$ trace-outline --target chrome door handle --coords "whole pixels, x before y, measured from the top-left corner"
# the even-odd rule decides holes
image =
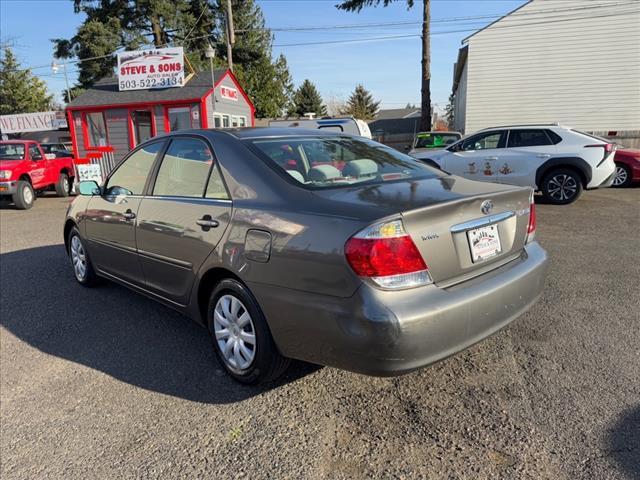
[[[536,157],[542,159],[550,158],[552,156],[549,154],[537,154]]]
[[[129,209],[123,214],[124,219],[131,220],[136,218],[136,214],[134,213]]]
[[[488,156],[490,157],[486,157],[485,160],[494,161],[498,160],[498,157],[496,156]]]
[[[218,221],[213,219],[210,215],[204,215],[203,218],[197,220],[196,223],[200,226],[201,226],[204,231],[208,231],[210,228],[214,228],[220,225]]]

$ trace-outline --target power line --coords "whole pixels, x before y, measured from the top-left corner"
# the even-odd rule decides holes
[[[275,44],[272,47],[285,47],[319,45],[357,43],[408,38],[421,37],[420,33],[400,35],[383,36],[355,39],[345,39],[329,41],[301,42],[297,43]],[[524,21],[516,24],[491,27],[494,29],[511,28],[523,26],[547,24],[562,22],[588,19],[596,17],[600,18],[623,15],[640,11],[633,9],[602,15],[591,15],[579,17],[573,16],[567,18],[549,17],[545,20],[535,19],[541,21]],[[306,29],[351,28],[370,28],[374,26],[400,26],[422,22],[379,22],[379,23],[340,25],[316,27],[295,27],[289,31],[302,31]],[[610,4],[599,4],[586,7],[577,7],[551,10],[547,9],[544,13],[552,13],[578,11],[607,7],[630,5],[640,5],[637,1]],[[87,61],[104,59],[112,57],[117,51],[110,54],[68,61],[60,64],[68,65],[77,64]],[[431,35],[443,35],[448,34],[474,32],[480,29],[475,27],[463,29],[431,32]],[[50,64],[37,66],[13,70],[15,72],[46,68],[50,68]],[[193,37],[190,41],[206,38],[212,38],[214,33]],[[445,20],[459,20],[480,18],[476,17],[458,17]],[[538,14],[543,13],[542,11],[528,13],[524,12],[518,16]],[[283,29],[265,29],[263,30],[286,31]],[[519,12],[515,12],[507,16],[516,16]],[[186,43],[188,34],[182,43]],[[241,29],[235,32],[242,32]],[[485,18],[490,16],[480,16]]]

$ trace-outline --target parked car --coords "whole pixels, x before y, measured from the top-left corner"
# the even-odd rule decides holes
[[[616,151],[614,159],[616,167],[616,174],[613,183],[613,187],[625,187],[637,182],[640,182],[640,150],[636,149],[618,148]]]
[[[96,182],[82,182],[64,223],[64,239],[77,281],[87,287],[103,277],[125,285],[194,318],[209,328],[215,353],[228,373],[240,382],[253,383],[276,378],[292,358],[373,375],[396,375],[423,367],[465,349],[509,324],[534,303],[542,291],[548,257],[534,238],[536,223],[532,189],[470,181],[432,168],[390,148],[364,138],[304,129],[248,129],[181,131],[150,140],[129,153],[100,187]],[[325,162],[327,156],[345,164],[342,170]]]
[[[270,127],[293,127],[309,129],[317,129],[337,132],[360,136],[371,139],[372,137],[368,124],[364,121],[350,117],[343,117],[337,118],[325,117],[318,119],[301,118],[295,119],[284,119],[272,120],[268,123]]]
[[[72,157],[48,157],[37,142],[26,140],[0,141],[0,196],[5,197],[10,196],[18,209],[27,209],[32,208],[36,192],[54,189],[59,196],[69,196],[73,182],[75,170]]]
[[[65,157],[74,158],[73,154],[69,148],[65,144],[61,143],[41,143],[40,145],[43,150],[45,154],[51,154],[57,157]]]
[[[583,190],[611,186],[615,176],[614,152],[615,145],[604,139],[565,127],[555,124],[547,125],[506,126],[485,129],[469,136],[440,151],[418,153],[413,156],[448,172],[474,180],[532,187],[541,192],[548,201],[555,204],[568,204],[577,200]]]
[[[409,155],[433,151],[434,150],[441,150],[461,139],[462,135],[458,132],[446,132],[432,131],[430,132],[419,132],[416,136],[412,148],[409,152]]]

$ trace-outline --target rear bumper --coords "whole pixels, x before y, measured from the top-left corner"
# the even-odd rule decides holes
[[[596,168],[592,169],[592,177],[586,188],[588,189],[605,188],[610,187],[613,183],[615,177],[616,171],[615,163],[613,159],[614,155],[610,154],[608,159]]]
[[[0,182],[0,195],[13,195],[16,191],[16,182],[14,181],[9,181],[7,182]]]
[[[519,258],[493,271],[461,284],[445,289],[434,285],[398,292],[383,291],[364,285],[350,298],[329,297],[259,285],[249,285],[263,308],[277,346],[285,356],[371,375],[385,376],[402,374],[436,362],[467,348],[503,328],[524,312],[537,300],[543,289],[548,260],[546,252],[535,242],[527,246]]]

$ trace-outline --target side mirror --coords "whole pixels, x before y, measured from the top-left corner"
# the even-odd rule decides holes
[[[95,181],[89,180],[91,181],[81,181],[78,186],[79,192],[82,195],[92,196],[101,194],[101,190],[99,185]]]

